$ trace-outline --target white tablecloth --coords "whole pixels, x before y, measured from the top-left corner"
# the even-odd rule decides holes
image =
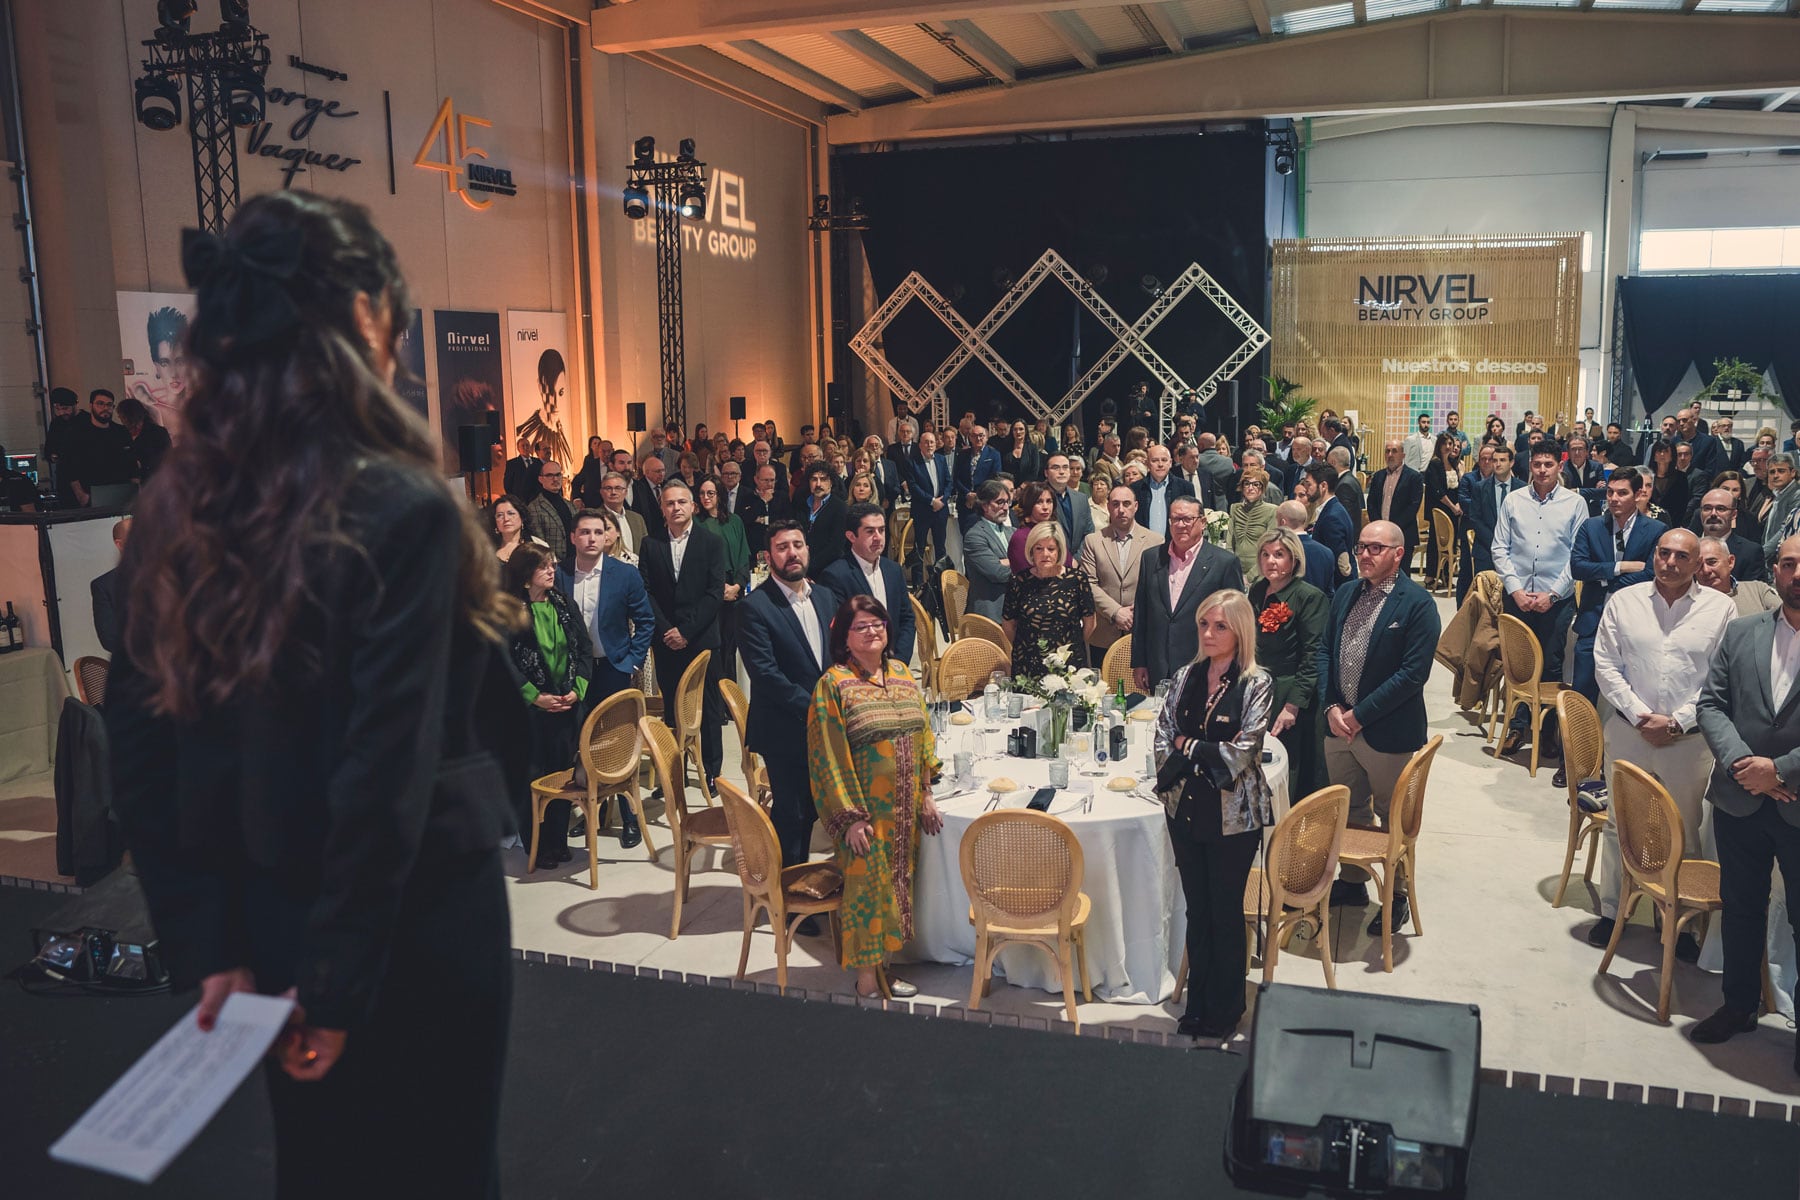
[[[1132,794],[1107,791],[1105,781],[1119,774],[1133,774],[1143,783],[1152,724],[1130,721],[1131,748],[1123,767],[1110,762],[1096,771],[1094,762],[1071,760],[1070,790],[1059,790],[1047,811],[1070,825],[1084,851],[1085,871],[1082,888],[1093,906],[1086,931],[1087,966],[1095,997],[1118,1003],[1157,1004],[1172,994],[1185,940],[1185,910],[1162,807]],[[945,827],[939,836],[924,838],[915,890],[915,933],[907,958],[964,965],[973,963],[974,935],[959,860],[961,837],[990,802],[985,786],[962,797],[951,794],[948,774],[953,752],[972,742],[978,746],[975,773],[981,780],[1005,774],[1025,786],[1005,799],[1005,807],[1025,807],[1034,789],[1048,784],[1049,760],[1004,758],[1004,730],[1018,721],[950,728],[939,744],[947,775],[939,790]],[[1057,966],[1048,955],[1026,945],[1002,949],[994,972],[1012,984],[1061,993]],[[1287,757],[1278,740],[1269,737],[1264,744],[1275,758],[1265,766],[1274,792],[1277,820],[1288,808]],[[1079,789],[1091,786],[1092,811],[1082,811],[1086,797]]]
[[[57,729],[67,689],[63,664],[51,649],[34,647],[0,656],[0,783],[49,772],[53,769]]]

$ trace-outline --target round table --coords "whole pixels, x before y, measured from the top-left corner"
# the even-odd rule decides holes
[[[1088,969],[1095,996],[1113,1003],[1156,1004],[1171,996],[1185,943],[1185,911],[1162,805],[1146,798],[1151,779],[1145,773],[1154,724],[1147,721],[1129,721],[1130,749],[1124,762],[1097,767],[1090,756],[1070,759],[1070,789],[1058,789],[1047,812],[1067,823],[1084,850],[1083,890],[1092,902],[1085,938]],[[973,963],[975,937],[960,869],[960,842],[971,823],[987,809],[993,797],[982,782],[970,793],[952,781],[949,769],[954,751],[972,745],[978,781],[1006,775],[1023,786],[1002,799],[1000,807],[1024,808],[1037,788],[1048,785],[1050,760],[1009,758],[1003,755],[1005,731],[1021,720],[978,721],[972,726],[952,726],[940,737],[939,754],[947,773],[937,789],[945,827],[940,835],[923,839],[914,897],[915,934],[906,955],[907,959],[966,965]],[[1001,950],[994,972],[1014,985],[1061,993],[1060,976],[1052,958],[1029,946],[1015,945]],[[1289,807],[1287,756],[1278,739],[1264,739],[1277,820]],[[1130,774],[1141,784],[1138,793],[1108,791],[1106,781],[1121,774]]]

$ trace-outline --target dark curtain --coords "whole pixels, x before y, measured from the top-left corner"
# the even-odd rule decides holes
[[[1625,346],[1647,414],[1654,414],[1668,402],[1692,362],[1704,382],[1712,379],[1714,360],[1736,358],[1773,373],[1789,413],[1800,417],[1800,273],[1779,274],[1640,276],[1621,280]]]
[[[1266,322],[1265,147],[1261,127],[1246,133],[1168,135],[839,154],[832,164],[840,206],[860,197],[872,224],[862,239],[879,303],[916,269],[974,326],[1002,298],[1009,277],[1019,277],[1048,249],[1055,249],[1092,283],[1128,326],[1151,304],[1145,276],[1169,285],[1190,262],[1198,262],[1260,325]],[[996,349],[1048,404],[1062,395],[1116,340],[1059,281],[1047,279],[992,339]],[[1197,290],[1178,305],[1147,340],[1190,386],[1198,386],[1241,342],[1242,334]],[[886,330],[884,352],[909,380],[922,384],[956,344],[946,329],[915,302]],[[977,359],[962,369],[948,387],[954,413],[973,408],[981,417],[1026,415]],[[1126,356],[1090,397],[1082,415],[1091,434],[1103,398],[1121,399],[1135,382],[1149,382],[1153,400],[1162,389],[1134,357]],[[1239,376],[1254,381],[1259,367],[1253,362]]]

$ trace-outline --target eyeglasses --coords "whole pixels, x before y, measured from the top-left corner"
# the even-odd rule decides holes
[[[1391,550],[1398,550],[1403,548],[1399,545],[1391,545],[1376,543],[1358,542],[1352,548],[1354,553],[1358,555],[1373,555]]]
[[[850,626],[850,632],[863,636],[886,633],[886,625],[878,623],[867,623]]]
[[[1187,525],[1195,523],[1199,518],[1192,516],[1176,516],[1172,515],[1167,518],[1170,525]]]

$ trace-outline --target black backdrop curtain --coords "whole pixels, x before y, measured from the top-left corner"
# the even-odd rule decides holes
[[[1670,399],[1692,363],[1704,383],[1712,380],[1714,360],[1736,358],[1773,373],[1789,413],[1800,417],[1800,273],[1775,274],[1644,276],[1623,278],[1621,286],[1625,341],[1631,367],[1647,414],[1656,414]]]
[[[839,204],[860,197],[872,223],[863,239],[878,304],[916,269],[974,326],[1004,294],[1006,276],[1020,277],[1047,249],[1056,249],[1131,325],[1150,305],[1144,275],[1169,285],[1190,262],[1198,262],[1255,319],[1266,327],[1265,144],[1261,128],[1246,133],[1166,135],[839,155],[833,162]],[[1040,286],[992,340],[996,349],[1047,403],[1053,403],[1115,340],[1053,277]],[[1196,387],[1241,343],[1242,334],[1197,290],[1175,308],[1147,340],[1184,380]],[[948,329],[914,302],[888,327],[883,344],[888,357],[914,385],[923,383],[956,345]],[[1026,415],[978,359],[965,366],[948,387],[954,413],[973,408],[982,418]],[[1128,355],[1098,387],[1081,411],[1091,434],[1102,397],[1121,399],[1135,382],[1148,382],[1153,399],[1162,389],[1136,359]],[[1238,378],[1258,377],[1253,363]]]

